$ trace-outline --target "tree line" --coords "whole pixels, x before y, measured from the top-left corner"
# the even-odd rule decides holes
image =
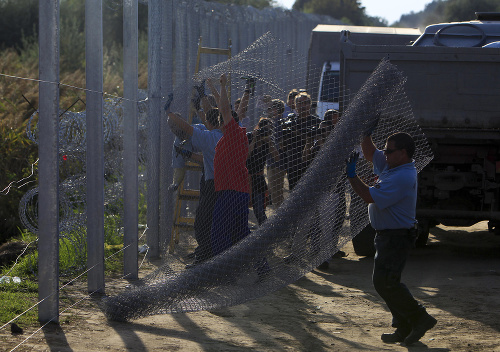
[[[417,13],[413,12],[401,16],[399,21],[390,25],[397,27],[424,27],[431,24],[440,23],[466,21],[475,19],[475,12],[500,12],[500,2],[497,0],[434,0],[425,7],[425,9]],[[367,15],[365,9],[359,0],[296,0],[292,9],[309,13],[328,15],[341,20],[347,24],[355,25],[380,26],[387,26],[387,21],[379,17],[371,17]]]
[[[435,0],[428,4],[427,4],[424,10],[417,13],[413,12],[401,16],[399,21],[394,24],[395,26],[402,27],[424,27],[429,24],[467,21],[475,19],[475,12],[500,12],[500,2],[497,0]]]
[[[401,16],[400,20],[391,25],[401,27],[422,27],[433,23],[462,21],[474,19],[474,12],[500,12],[500,2],[496,0],[434,0],[421,12],[405,14]],[[38,30],[38,0],[0,0],[0,49],[9,48],[21,49],[27,38],[36,38]],[[328,15],[351,25],[384,26],[389,25],[384,18],[368,16],[360,0],[296,0],[292,9],[298,11],[315,14]],[[84,32],[85,6],[85,0],[61,0],[60,4],[61,32],[63,38],[61,45],[67,45],[63,41],[79,41],[83,39],[83,35],[77,35]],[[103,26],[105,47],[122,41],[122,32],[123,24],[121,6],[120,2],[111,0],[103,2]],[[279,6],[276,0],[207,0],[214,2],[254,7],[260,9]],[[147,5],[140,3],[139,8],[139,31],[145,34],[147,30]],[[71,58],[71,63],[79,58]]]
[[[0,50],[8,48],[14,48],[19,51],[23,49],[27,43],[37,38],[39,21],[38,20],[38,0],[0,0]],[[60,0],[60,20],[61,46],[67,45],[70,41],[78,42],[84,40],[85,20],[85,0]],[[103,34],[104,46],[111,46],[116,43],[122,43],[123,33],[123,12],[120,4],[113,5],[113,1],[105,1],[103,4]],[[147,33],[147,21],[148,13],[147,6],[139,2],[139,31],[143,33]]]

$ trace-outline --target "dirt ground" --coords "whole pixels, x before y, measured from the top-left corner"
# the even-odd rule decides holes
[[[372,258],[357,257],[351,245],[345,246],[348,257],[333,259],[327,271],[315,270],[295,283],[265,297],[237,306],[210,312],[150,316],[127,323],[108,322],[94,302],[87,300],[61,315],[61,325],[49,325],[20,345],[36,329],[25,329],[24,334],[14,336],[4,331],[0,332],[0,344],[2,351],[9,351],[18,346],[16,351],[402,351],[500,351],[500,237],[487,232],[486,221],[469,228],[438,227],[431,229],[429,246],[414,251],[405,270],[403,278],[416,298],[425,305],[430,313],[438,319],[438,324],[413,346],[407,347],[396,344],[385,344],[379,339],[382,332],[391,332],[389,313],[373,288],[371,282]],[[124,282],[114,282],[115,287],[123,287]],[[107,293],[112,290],[113,285],[108,285]]]

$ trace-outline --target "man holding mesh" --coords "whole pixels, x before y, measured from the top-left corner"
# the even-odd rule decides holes
[[[227,92],[227,77],[224,73],[220,78],[221,89],[219,93],[211,80],[207,80],[209,87],[216,99],[223,122],[220,128],[224,134],[216,145],[214,160],[214,177],[217,200],[214,208],[211,234],[212,252],[214,256],[229,248],[249,234],[248,219],[249,212],[248,208],[250,191],[248,170],[246,164],[249,146],[245,128],[239,126],[232,113]]]
[[[376,230],[375,245],[376,250],[372,280],[375,288],[386,303],[393,317],[392,326],[396,328],[395,333],[385,333],[380,338],[387,343],[404,342],[407,346],[415,343],[430,329],[434,327],[437,321],[426,312],[425,308],[416,301],[405,284],[401,283],[401,275],[410,251],[414,247],[417,233],[416,228],[417,173],[413,158],[415,143],[411,136],[406,133],[399,132],[387,137],[385,150],[378,150],[374,144],[370,133],[364,138],[361,145],[364,157],[373,164],[374,173],[379,177],[377,183],[371,187],[365,184],[356,174],[356,163],[360,153],[354,153],[347,162],[347,177],[354,191],[368,204],[369,217],[372,227]]]
[[[211,251],[210,234],[212,223],[213,211],[216,199],[214,181],[214,158],[216,145],[222,136],[220,129],[220,119],[218,109],[209,109],[206,113],[200,114],[206,128],[197,128],[187,123],[179,114],[170,112],[167,106],[168,123],[169,127],[178,135],[188,140],[194,149],[202,152],[201,160],[203,167],[203,174],[200,183],[200,197],[194,224],[195,232],[195,236],[198,246],[195,250],[194,255],[194,262],[186,267],[191,267],[209,259],[212,255]],[[195,161],[195,157],[200,157],[200,156],[188,150],[174,146],[175,151],[185,158]]]

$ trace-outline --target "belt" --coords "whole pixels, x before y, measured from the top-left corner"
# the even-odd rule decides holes
[[[412,228],[389,229],[381,230],[376,230],[377,235],[384,235],[403,234],[410,234],[416,232],[416,228],[412,227]]]

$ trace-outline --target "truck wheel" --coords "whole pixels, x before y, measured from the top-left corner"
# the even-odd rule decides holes
[[[430,225],[429,220],[420,220],[418,223],[418,236],[416,242],[416,247],[421,248],[426,246],[428,239],[429,235]]]
[[[354,250],[357,255],[362,256],[373,257],[375,254],[375,248],[374,243],[375,231],[369,223],[363,230],[352,239]]]

